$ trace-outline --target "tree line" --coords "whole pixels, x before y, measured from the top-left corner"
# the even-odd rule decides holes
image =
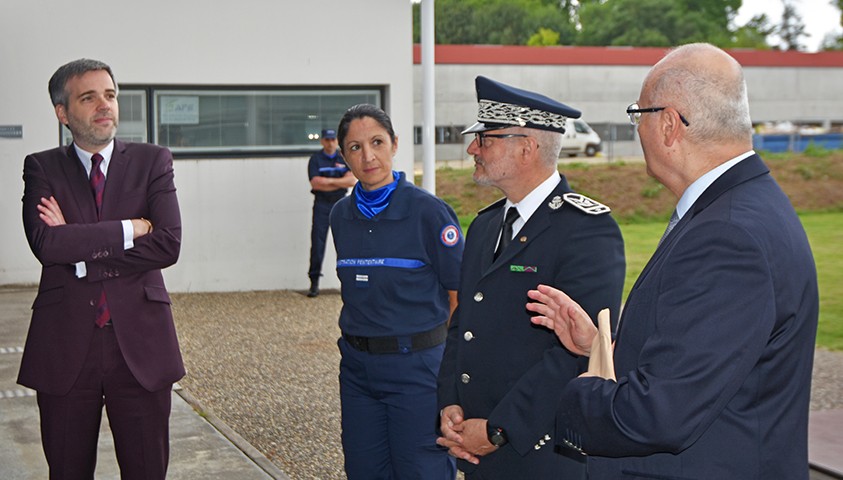
[[[804,40],[814,34],[807,31],[801,16],[796,9],[796,0],[780,0],[784,7],[781,19],[771,19],[766,14],[756,15],[743,25],[736,25],[735,18],[743,1],[739,0],[435,0],[435,32],[437,44],[482,44],[548,46],[552,45],[668,47],[687,43],[704,41],[725,48],[804,50]],[[821,50],[843,50],[843,35],[827,35],[821,42]],[[413,3],[414,42],[420,42],[420,3]],[[843,12],[843,0],[827,0],[839,10]]]

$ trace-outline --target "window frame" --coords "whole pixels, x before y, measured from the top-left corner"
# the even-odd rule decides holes
[[[170,145],[162,145],[161,140],[162,125],[159,99],[168,95],[188,97],[207,95],[240,96],[244,98],[264,96],[310,96],[321,99],[325,97],[348,95],[358,95],[363,98],[374,97],[376,106],[383,108],[387,97],[385,85],[296,85],[292,86],[216,85],[125,84],[119,86],[118,102],[125,94],[143,94],[142,108],[145,124],[143,141],[167,147],[172,151],[174,158],[217,158],[288,157],[308,155],[321,148],[317,135],[304,142],[287,146],[281,144],[257,146],[253,145],[243,145],[203,146],[191,148],[182,148]],[[323,128],[336,128],[342,113],[338,113],[336,120],[314,119],[318,126],[317,132]],[[61,144],[68,145],[73,140],[68,129],[60,124],[59,135]],[[133,131],[129,138],[121,134],[122,118],[121,114],[121,124],[118,128],[117,138],[124,141],[138,141],[137,131]],[[255,129],[267,127],[253,126],[245,134],[256,135]],[[318,105],[316,115],[322,114],[322,107]],[[246,114],[258,115],[263,112],[251,111]],[[352,104],[339,109],[343,112]],[[245,128],[250,128],[247,121]]]

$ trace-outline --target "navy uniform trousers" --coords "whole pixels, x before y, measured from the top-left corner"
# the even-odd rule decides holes
[[[311,280],[316,280],[320,277],[326,248],[326,243],[329,227],[329,215],[336,201],[322,200],[318,198],[314,200],[312,215],[311,243],[310,260],[310,264],[308,274]]]
[[[342,357],[340,368],[340,390],[342,410],[343,447],[345,452],[345,468],[349,480],[404,479],[454,479],[456,472],[455,462],[436,443],[435,424],[439,417],[436,408],[437,375],[445,344],[410,353],[374,354],[357,350],[341,337],[338,342]],[[430,432],[419,436],[419,432]]]

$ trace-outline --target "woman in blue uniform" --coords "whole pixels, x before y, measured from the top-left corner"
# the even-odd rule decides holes
[[[464,240],[455,213],[445,202],[406,181],[404,173],[392,171],[392,161],[397,149],[397,140],[389,117],[377,106],[362,104],[350,108],[341,119],[338,129],[339,144],[348,165],[358,180],[352,194],[338,202],[331,212],[330,223],[337,254],[337,271],[341,284],[343,304],[339,321],[342,336],[338,342],[342,357],[339,376],[342,411],[342,443],[345,456],[345,469],[349,479],[454,479],[456,466],[447,452],[436,445],[438,413],[436,403],[436,381],[443,352],[448,320],[455,306]]]

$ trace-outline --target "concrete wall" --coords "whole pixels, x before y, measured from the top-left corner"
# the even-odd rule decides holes
[[[750,111],[755,123],[780,121],[803,122],[821,122],[827,121],[839,123],[843,121],[843,66],[837,68],[827,67],[823,68],[773,67],[744,67],[750,102]]]
[[[471,125],[476,121],[477,107],[474,78],[481,75],[521,88],[542,93],[582,111],[586,122],[627,122],[628,118],[624,112],[625,108],[637,98],[641,83],[650,67],[629,67],[534,65],[465,65],[441,64],[436,66],[436,126],[451,125]],[[466,139],[462,145],[437,145],[437,160],[469,160],[470,156],[465,151],[473,137]],[[415,126],[421,124],[421,65],[414,65]],[[640,155],[640,148],[633,142],[624,142],[623,155]],[[416,145],[416,159],[421,159],[421,145]]]
[[[71,60],[84,57],[100,59],[112,65],[118,83],[135,84],[282,86],[287,85],[384,85],[387,109],[401,139],[412,139],[412,73],[411,2],[393,0],[367,0],[364,4],[339,0],[240,0],[236,2],[211,2],[196,0],[125,2],[10,0],[3,3],[0,27],[0,125],[23,125],[23,139],[0,139],[0,285],[38,282],[39,265],[27,246],[21,223],[22,161],[26,154],[58,145],[58,126],[47,92],[47,81],[57,67]],[[304,157],[264,158],[176,160],[175,173],[183,220],[182,254],[178,263],[164,272],[169,288],[174,291],[219,291],[265,289],[304,289],[307,285],[311,201]],[[325,260],[323,288],[338,287],[332,246]],[[397,170],[412,170],[412,141],[396,157]]]
[[[638,98],[641,85],[651,66],[633,65],[585,65],[437,64],[435,73],[436,91],[436,126],[470,125],[476,121],[477,107],[474,80],[477,75],[483,75],[508,84],[547,95],[582,111],[584,120],[591,123],[627,123],[626,107]],[[835,67],[773,66],[744,66],[748,89],[752,119],[757,123],[780,121],[826,123],[843,123],[843,97],[840,93],[843,82],[843,65]],[[437,159],[443,161],[463,160],[466,165],[470,164],[470,157],[465,151],[473,137],[469,137],[461,144],[437,145]],[[421,65],[414,65],[414,125],[421,125]],[[642,153],[637,141],[617,142],[612,153],[606,151],[610,147],[604,143],[604,156],[611,153],[617,156],[640,156]],[[415,145],[415,157],[419,162],[422,157],[421,145]]]

